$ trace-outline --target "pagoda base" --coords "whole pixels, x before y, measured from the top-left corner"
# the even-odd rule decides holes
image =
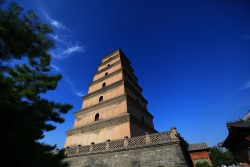
[[[67,157],[64,161],[69,163],[69,167],[135,167],[186,167],[191,166],[190,158],[183,142],[176,132],[177,130],[173,129],[167,132],[149,134],[142,136],[130,138],[125,137],[124,139],[111,141],[109,140],[103,143],[94,144],[86,146],[80,146],[70,147],[65,150]]]

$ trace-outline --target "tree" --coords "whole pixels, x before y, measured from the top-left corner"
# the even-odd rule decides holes
[[[198,167],[210,167],[210,166],[209,162],[205,161],[201,162],[199,162],[195,163],[195,166]]]
[[[217,147],[213,147],[209,148],[209,154],[213,164],[213,166],[218,167],[216,166],[220,166],[224,164],[225,165],[231,165],[235,163],[234,159],[233,159],[232,155],[229,150],[227,150],[223,151],[221,148]]]
[[[33,11],[29,11],[25,14],[22,8],[15,3],[10,3],[9,8],[0,10],[0,114],[1,138],[3,158],[10,159],[7,166],[30,167],[59,167],[68,165],[60,160],[64,157],[63,150],[56,154],[51,153],[57,147],[38,142],[44,137],[44,132],[53,130],[56,128],[54,123],[63,123],[64,120],[60,114],[65,114],[73,107],[69,104],[62,104],[46,99],[41,95],[50,90],[55,90],[59,80],[63,77],[59,74],[50,74],[50,64],[51,56],[48,51],[54,47],[54,43],[48,36],[52,31],[51,27],[41,22]],[[22,59],[25,63],[12,66],[11,62],[17,59]]]

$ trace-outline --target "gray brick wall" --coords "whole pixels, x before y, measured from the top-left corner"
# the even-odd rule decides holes
[[[69,157],[65,159],[69,164],[70,167],[188,167],[186,160],[185,162],[184,154],[181,149],[180,145],[175,143],[175,144],[162,145],[160,146],[145,147],[134,149],[119,151],[110,152],[86,155],[81,155],[77,156]]]

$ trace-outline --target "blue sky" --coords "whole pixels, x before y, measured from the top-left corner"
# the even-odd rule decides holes
[[[57,130],[47,133],[42,141],[51,144],[57,144],[59,148],[63,147],[66,136],[65,131],[73,127],[74,117],[73,113],[81,108],[82,101],[80,97],[88,92],[88,84],[92,82],[93,75],[97,70],[97,65],[101,63],[101,58],[120,47],[131,61],[136,75],[139,79],[139,83],[143,89],[143,95],[149,101],[148,109],[154,116],[154,126],[159,131],[167,131],[172,126],[176,126],[178,131],[189,143],[206,142],[211,146],[215,145],[225,139],[228,133],[225,122],[237,120],[243,117],[250,108],[250,2],[241,0],[222,0],[207,1],[179,0],[175,1],[165,0],[152,1],[146,0],[141,1],[127,0],[91,0],[87,1],[47,0],[23,0],[16,2],[25,8],[34,10],[42,21],[46,22],[54,28],[54,32],[50,37],[56,41],[56,48],[51,50],[53,71],[62,73],[64,78],[60,82],[56,91],[49,92],[45,96],[58,102],[74,104],[74,108],[65,116],[65,123],[57,125]]]

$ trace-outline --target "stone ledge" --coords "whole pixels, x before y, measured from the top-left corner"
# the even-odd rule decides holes
[[[125,91],[127,94],[126,89],[127,88],[129,88],[133,93],[134,91],[136,95],[140,98],[147,104],[148,102],[142,95],[142,94],[137,91],[133,86],[134,85],[132,85],[127,81],[125,79]]]
[[[107,140],[106,142],[88,145],[80,146],[73,146],[67,147],[66,153],[68,156],[81,155],[88,155],[94,153],[109,152],[126,150],[131,149],[135,149],[143,147],[149,147],[163,145],[168,145],[174,143],[180,143],[180,141],[177,133],[176,130],[171,129],[170,131],[159,133],[147,134],[142,136],[132,137],[133,138],[124,137],[124,139],[112,140],[114,141]]]
[[[142,89],[138,83],[138,82],[135,81],[129,74],[126,70],[123,70],[123,75],[125,79],[127,78],[132,82],[133,82],[136,87],[140,90],[140,94],[141,93],[143,89]]]
[[[120,49],[118,49],[106,55],[102,58],[102,61],[104,61],[103,63],[107,61],[109,60],[107,60],[105,61],[103,60],[109,57],[110,56],[115,55],[113,54],[118,54],[119,56],[120,52]]]
[[[108,59],[108,60],[98,65],[99,68],[100,66],[108,64],[109,62],[117,58],[118,56],[119,58],[119,54],[117,54],[117,55],[112,58],[113,59]]]
[[[129,113],[123,113],[125,114],[109,119],[108,119],[96,121],[86,125],[74,128],[70,130],[66,131],[67,136],[69,136],[73,135],[77,133],[79,133],[96,130],[96,129],[100,129],[106,127],[110,125],[112,125],[112,126],[120,124],[124,122],[130,121],[130,122],[138,125],[139,126],[144,127],[150,132],[156,132],[153,128],[146,124],[142,122],[137,118],[131,114]]]
[[[133,98],[128,94],[124,94],[122,95],[109,100],[105,101],[102,102],[97,104],[84,109],[79,110],[74,113],[76,117],[77,117],[83,114],[86,114],[92,111],[109,105],[114,104],[118,102],[123,102],[121,101],[127,100],[129,102],[133,102],[131,103],[137,104]],[[152,118],[154,117],[146,110],[146,109],[139,105],[137,107],[143,112]]]
[[[129,81],[125,79],[122,79],[114,83],[103,88],[97,90],[91,93],[84,96],[82,96],[82,100],[83,99],[85,100],[98,94],[101,93],[105,92],[113,88],[114,88],[119,85],[124,84],[125,86],[125,88],[129,88],[133,93],[134,91],[136,95],[140,98],[147,104],[149,102],[142,96],[141,92],[139,92],[135,89],[133,85],[129,83]],[[126,89],[125,90],[126,92]]]
[[[121,49],[118,49],[114,51],[109,54],[107,54],[104,58],[103,56],[102,61],[110,56],[113,56],[111,55],[116,54],[117,51],[117,55],[118,54],[123,57],[124,57],[124,58],[130,65],[130,61],[129,60],[122,51]],[[107,61],[109,60],[104,61],[103,63]]]
[[[105,87],[95,91],[91,93],[84,96],[82,96],[82,100],[83,98],[85,100],[98,94],[101,93],[105,92],[113,88],[115,88],[115,87],[124,83],[124,82],[123,78],[122,80],[120,80],[110,85],[106,86]]]
[[[131,114],[130,113],[130,117],[131,123],[133,123],[143,128],[146,128],[148,132],[152,132],[150,133],[155,132],[153,133],[157,132],[154,128],[143,122],[139,119]]]
[[[136,81],[134,82],[138,82],[138,78],[135,76],[134,71],[131,66],[125,64],[121,64],[124,66],[122,66],[125,71],[127,71],[128,74],[129,72],[129,75]]]
[[[67,136],[69,136],[80,133],[84,132],[91,131],[98,129],[105,128],[103,127],[108,127],[110,125],[117,125],[121,123],[129,121],[130,117],[129,118],[130,114],[126,113],[120,116],[109,119],[102,120],[96,121],[92,123],[86,125],[71,129],[71,130],[66,131]]]
[[[125,148],[114,150],[110,150],[99,152],[92,152],[88,154],[81,153],[72,155],[68,155],[67,157],[73,157],[86,156],[100,154],[104,154],[118,152],[133,150],[139,150],[147,148],[157,147],[171,145],[177,145],[178,143],[178,146],[180,142],[177,140],[175,141],[174,141],[166,143],[152,144],[146,145],[135,147],[131,147]]]
[[[123,62],[120,60],[111,65],[106,67],[105,68],[101,70],[96,72],[95,74],[94,72],[94,76],[99,74],[102,73],[102,72],[107,70]]]
[[[138,79],[135,75],[134,73],[134,69],[129,65],[128,65],[122,60],[120,60],[111,65],[107,67],[106,67],[103,69],[95,73],[94,72],[94,76],[95,76],[115,66],[119,64],[121,64],[121,70],[122,68],[124,72],[124,69],[130,76],[130,77],[134,79],[135,83],[136,81],[137,83]],[[107,78],[107,76],[104,76],[99,79],[103,78]],[[93,82],[95,82],[94,80]]]
[[[104,80],[113,76],[123,71],[121,70],[123,69],[119,69],[115,71],[106,76],[92,82],[93,83],[88,84],[88,86],[91,86],[97,83],[99,83]]]
[[[124,94],[119,96],[105,101],[98,103],[94,105],[80,110],[75,112],[74,114],[77,116],[84,112],[84,113],[92,111],[96,109],[98,109],[102,107],[104,107],[108,105],[113,104],[117,102],[119,102],[125,100],[127,98],[127,94],[126,93]]]
[[[133,75],[134,75],[135,79],[138,80],[138,79],[133,73],[134,73],[134,69],[129,65],[131,64],[127,64],[126,61],[125,61],[122,59],[119,60],[115,62],[109,66],[106,67],[101,70],[94,73],[94,75],[97,75],[103,72],[104,71],[105,71],[119,64],[121,64],[121,66],[128,68],[128,72],[129,70],[132,74]]]
[[[136,108],[137,108],[144,113],[152,118],[154,118],[154,116],[148,111],[140,105],[138,105],[136,101],[129,95],[127,95],[128,99],[127,97],[128,102],[133,102],[131,103],[135,104]]]

